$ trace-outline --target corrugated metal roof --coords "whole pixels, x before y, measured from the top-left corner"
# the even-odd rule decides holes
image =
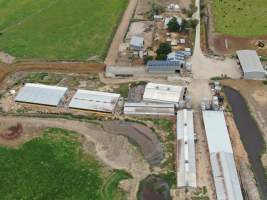
[[[258,56],[256,51],[252,50],[241,50],[236,52],[242,67],[244,73],[253,72],[260,72],[265,73],[264,69],[260,60]]]
[[[180,66],[180,62],[178,61],[173,61],[157,60],[152,60],[147,62],[147,66]]]
[[[116,106],[120,96],[120,94],[102,92],[96,91],[82,90],[78,90],[73,97],[69,105],[70,108],[99,111],[104,112],[113,112]]]
[[[166,103],[178,104],[182,95],[183,91],[183,87],[182,86],[178,86],[162,84],[152,83],[148,83],[146,86],[145,91],[143,96],[143,100],[147,102],[151,102]]]
[[[19,102],[23,102],[37,104],[53,106],[57,106],[60,102],[61,100],[64,96],[68,89],[65,87],[61,87],[53,86],[38,84],[30,83],[28,83],[20,89],[16,97],[15,96],[15,101]]]
[[[194,137],[193,116],[193,112],[190,110],[181,110],[177,112],[177,167],[177,187],[190,187],[197,188],[196,173],[195,149]]]
[[[134,36],[131,38],[130,45],[132,46],[139,47],[143,47],[144,43],[144,38],[138,36]]]
[[[221,111],[203,111],[203,118],[207,139],[210,154],[210,158],[215,186],[217,199],[222,200],[228,199],[241,200],[243,199],[239,181],[235,163],[234,158],[233,152],[230,139],[223,112]]]
[[[133,115],[158,115],[171,116],[175,115],[175,109],[174,104],[167,104],[149,103],[142,102],[138,103],[125,103],[124,106],[124,114]]]
[[[161,71],[166,72],[175,72],[175,70],[180,70],[181,68],[182,62],[180,61],[158,61],[152,60],[154,61],[149,61],[147,64],[149,73],[150,72],[156,72],[158,71],[163,72]]]

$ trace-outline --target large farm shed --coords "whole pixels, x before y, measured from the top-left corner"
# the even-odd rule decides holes
[[[151,73],[169,74],[170,73],[179,73],[181,69],[183,66],[183,62],[177,61],[168,61],[162,60],[155,61],[157,60],[151,60],[153,61],[148,61],[147,66],[148,72]]]
[[[165,103],[178,105],[182,97],[184,91],[184,87],[180,86],[169,85],[163,84],[152,83],[148,83],[145,88],[144,94],[143,97],[143,101],[148,102],[150,102]]]
[[[180,188],[187,187],[196,188],[197,186],[196,170],[195,149],[194,135],[193,116],[193,111],[184,109],[186,110],[181,110],[177,112],[177,187]]]
[[[237,200],[243,200],[241,189],[237,172],[234,157],[230,139],[223,111],[203,111],[203,118],[206,134],[210,156],[211,165],[212,169],[213,177],[215,185],[217,199],[220,200],[230,199]]]
[[[86,110],[98,111],[102,112],[113,113],[116,107],[118,101],[120,97],[120,94],[111,93],[95,91],[83,90],[78,90],[73,97],[69,105],[70,108]]]
[[[241,51],[237,51],[237,55],[244,74],[244,79],[256,79],[254,80],[261,79],[259,80],[267,78],[266,77],[266,73],[258,56],[256,51],[252,50],[239,50]]]
[[[16,102],[22,102],[26,103],[37,104],[53,106],[58,106],[64,97],[64,96],[68,89],[65,87],[50,86],[46,85],[39,84],[27,83],[20,89],[15,99]]]
[[[139,102],[141,103],[125,103],[124,106],[124,114],[129,115],[154,115],[159,116],[157,115],[166,116],[174,116],[175,114],[175,105],[173,104],[152,103]]]

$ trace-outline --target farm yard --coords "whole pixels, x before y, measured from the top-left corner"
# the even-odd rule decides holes
[[[230,0],[214,0],[212,4],[213,12],[215,19],[214,18],[215,31],[217,32],[235,36],[247,37],[260,36],[266,35],[267,27],[266,16],[267,18],[266,1],[264,0],[240,0],[236,1]]]
[[[55,199],[65,199],[69,198],[78,199],[90,199],[94,200],[101,199],[106,199],[107,195],[111,199],[123,199],[124,194],[118,189],[118,184],[121,180],[130,178],[131,176],[125,172],[118,170],[104,172],[104,167],[92,156],[85,153],[82,148],[79,135],[74,132],[56,128],[50,128],[45,130],[42,136],[34,139],[16,148],[0,146],[0,151],[1,159],[0,164],[1,184],[0,193],[1,199],[16,199],[20,198],[27,199],[45,199],[53,197]],[[22,125],[15,127],[7,129],[16,133],[19,138],[23,132],[23,128]],[[5,131],[1,130],[1,137]]]
[[[11,0],[13,1],[0,0],[0,49],[9,54],[18,58],[50,59],[81,60],[86,60],[90,58],[97,59],[102,59],[105,55],[107,49],[111,40],[113,33],[128,2],[127,0],[105,0],[97,1],[77,0],[71,0],[67,2],[62,0],[55,0],[51,1],[47,0],[38,1],[30,0]]]

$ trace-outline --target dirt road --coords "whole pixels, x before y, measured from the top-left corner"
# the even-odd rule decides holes
[[[22,63],[18,63],[10,65],[0,64],[0,83],[4,80],[7,76],[12,74],[13,73],[21,71],[46,71],[59,72],[80,73],[96,73],[103,72],[105,68],[104,64],[93,63],[89,63],[71,62],[73,63],[67,62],[26,62]],[[0,88],[1,88],[1,84],[0,84]]]
[[[120,44],[122,43],[125,35],[126,35],[130,21],[134,13],[135,9],[137,5],[138,0],[130,0],[129,4],[127,8],[124,13],[124,14],[115,34],[109,49],[105,62],[108,65],[114,65],[116,62],[118,54]]]
[[[136,199],[136,194],[138,190],[139,182],[143,179],[150,173],[149,166],[142,156],[138,149],[128,142],[127,138],[125,137],[107,133],[102,129],[100,125],[60,119],[51,119],[37,118],[0,116],[0,131],[6,129],[10,126],[13,126],[21,122],[24,132],[21,136],[13,141],[16,145],[23,143],[29,140],[34,137],[37,137],[36,132],[41,133],[43,129],[50,127],[56,127],[65,129],[77,132],[81,134],[85,137],[84,143],[93,142],[95,147],[95,152],[97,156],[101,160],[109,166],[114,169],[124,169],[128,171],[133,177],[133,179],[129,180],[130,187],[129,188],[129,199]],[[5,144],[11,141],[4,141],[0,137],[0,144]],[[34,130],[31,134],[29,130]],[[24,133],[27,135],[25,137]]]

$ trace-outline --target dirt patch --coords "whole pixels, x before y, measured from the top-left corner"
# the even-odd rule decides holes
[[[267,48],[266,46],[262,48],[257,47],[257,42],[259,41],[263,41],[267,42],[267,36],[251,38],[243,38],[235,36],[231,36],[222,34],[213,34],[212,37],[211,46],[216,53],[226,55],[232,55],[236,53],[236,50],[247,49],[256,49],[260,56],[261,55],[267,55]],[[226,44],[228,44],[228,48],[226,48]]]
[[[5,80],[6,77],[16,72],[23,71],[38,71],[57,72],[80,73],[96,73],[103,72],[105,68],[105,64],[91,63],[82,63],[76,62],[78,63],[72,62],[74,63],[64,62],[20,62],[22,63],[11,64],[13,65],[8,65],[0,64],[0,83]],[[0,84],[0,89],[5,86],[1,84]]]
[[[155,133],[149,128],[141,124],[129,122],[119,121],[106,121],[104,122],[103,123],[103,127],[105,131],[113,134],[128,136],[127,137],[139,146],[144,157],[151,165],[159,165],[163,159],[164,158],[164,154],[163,149],[160,142]]]
[[[23,124],[19,123],[17,125],[9,127],[5,132],[4,130],[1,134],[0,132],[0,137],[1,137],[5,140],[10,140],[14,139],[18,137],[22,134],[23,130],[22,125]]]
[[[15,57],[12,56],[6,53],[2,52],[0,52],[0,62],[7,64],[11,64],[15,61]]]

